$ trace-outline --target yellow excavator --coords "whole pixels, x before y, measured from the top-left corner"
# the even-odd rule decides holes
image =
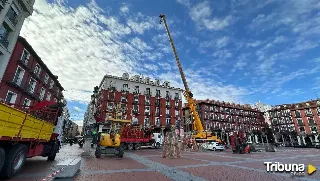
[[[123,125],[132,123],[131,122],[131,120],[125,120],[112,118],[108,118],[108,120],[104,123],[99,126],[101,126],[98,135],[98,142],[95,153],[96,158],[100,158],[102,154],[107,155],[115,155],[120,158],[122,158],[124,153],[124,149],[121,145],[121,143],[120,132]]]
[[[184,84],[185,90],[183,94],[187,101],[192,115],[194,117],[193,128],[193,133],[192,137],[196,139],[197,142],[213,141],[217,141],[219,142],[221,141],[217,139],[217,136],[213,136],[211,132],[206,132],[203,127],[198,113],[196,109],[196,104],[194,98],[193,100],[193,95],[188,86],[180,61],[172,38],[167,24],[165,15],[164,14],[160,14],[160,24],[163,23],[164,25],[169,39],[177,65],[179,69],[183,84]]]

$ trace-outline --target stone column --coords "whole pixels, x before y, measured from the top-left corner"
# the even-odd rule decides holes
[[[301,145],[301,140],[300,136],[297,136],[298,144]]]
[[[255,135],[255,142],[258,143],[258,137],[259,136]]]

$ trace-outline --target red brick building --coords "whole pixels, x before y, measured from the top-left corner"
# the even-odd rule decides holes
[[[315,100],[309,101],[293,104],[286,104],[274,106],[269,112],[272,127],[276,137],[278,141],[282,142],[283,141],[291,142],[295,140],[298,135],[299,137],[297,141],[301,144],[306,144],[305,137],[310,137],[310,142],[319,142],[318,136],[320,132],[320,100]]]
[[[0,99],[12,104],[21,105],[32,106],[35,102],[44,100],[53,101],[59,101],[63,97],[62,92],[64,90],[57,79],[59,78],[51,73],[51,72],[34,50],[30,44],[23,37],[19,37],[17,42],[13,51],[4,75],[0,84]]]
[[[181,99],[182,93],[182,89],[170,87],[170,82],[166,81],[161,85],[159,80],[151,81],[149,77],[145,77],[137,75],[130,78],[128,74],[124,73],[122,77],[107,75],[104,77],[99,87],[96,87],[96,93],[93,97],[91,104],[89,106],[91,108],[96,121],[104,121],[108,117],[114,115],[115,106],[121,108],[120,114],[117,115],[117,118],[124,119],[128,119],[138,123],[141,125],[150,126],[154,126],[158,128],[175,125],[176,120],[181,118],[181,113],[182,103]]]
[[[264,129],[266,125],[264,118],[264,113],[256,109],[254,109],[249,105],[242,105],[221,101],[210,100],[206,100],[196,100],[197,108],[202,124],[205,130],[214,132],[223,139],[227,136],[225,133],[232,132],[243,131],[248,133],[260,133],[265,131]],[[183,121],[186,131],[192,131],[192,124],[190,112],[187,103],[183,109]],[[254,137],[254,134],[253,135],[252,140],[258,139],[257,142],[261,142],[260,137]]]

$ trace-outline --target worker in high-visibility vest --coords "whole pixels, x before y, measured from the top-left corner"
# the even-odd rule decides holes
[[[94,131],[92,131],[92,139],[93,137],[92,143],[92,147],[95,143],[96,145],[97,137],[97,133],[94,129]]]

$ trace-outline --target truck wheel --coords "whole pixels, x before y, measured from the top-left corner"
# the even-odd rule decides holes
[[[126,147],[126,143],[121,143],[120,146],[122,150],[125,150],[127,146]]]
[[[134,150],[139,150],[141,146],[140,145],[139,143],[135,144],[134,145]]]
[[[59,150],[59,146],[57,142],[55,142],[54,144],[53,142],[53,147],[47,158],[48,161],[52,161],[55,160],[56,155]]]
[[[132,143],[130,143],[127,145],[128,149],[129,150],[133,150],[134,147]]]
[[[119,158],[123,158],[124,152],[124,151],[120,146],[119,151],[117,155]]]
[[[161,143],[157,142],[155,148],[158,149],[160,148],[160,144]]]
[[[28,147],[25,145],[19,144],[21,145],[16,145],[6,149],[5,150],[6,157],[1,174],[1,176],[8,178],[11,178],[15,176],[20,170],[24,164],[27,156]]]
[[[5,160],[5,152],[3,148],[1,146],[0,149],[0,174]]]

